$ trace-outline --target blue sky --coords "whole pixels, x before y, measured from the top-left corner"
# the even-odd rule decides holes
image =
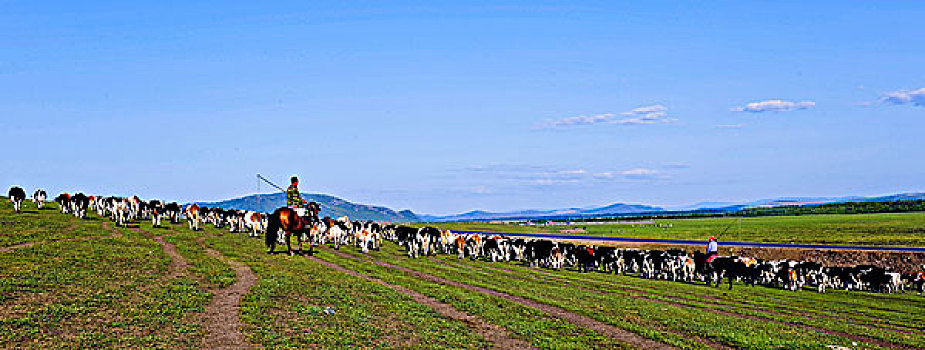
[[[785,196],[832,196],[924,191],[925,167],[919,154],[925,147],[925,32],[920,29],[925,3],[909,1],[725,2],[455,2],[171,2],[84,2],[0,1],[0,135],[8,149],[0,154],[0,182],[50,190],[129,195],[185,201],[232,198],[256,191],[256,172],[282,182],[295,173],[303,177],[302,191],[327,193],[353,201],[435,214],[481,209],[493,211],[599,205],[620,202],[673,206],[705,201],[736,201]]]

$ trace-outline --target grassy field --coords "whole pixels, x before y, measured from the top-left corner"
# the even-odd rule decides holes
[[[585,225],[525,226],[506,224],[480,223],[443,223],[427,224],[442,228],[500,232],[515,232],[558,233],[562,229],[583,228],[588,232],[577,235],[703,240],[712,235],[720,240],[748,242],[781,243],[858,244],[864,245],[925,247],[925,212],[906,213],[821,215],[732,218],[661,219],[653,220],[654,224],[641,224],[620,223],[597,225]]]
[[[243,335],[248,342],[266,348],[374,349],[378,348],[479,349],[492,347],[492,341],[473,332],[471,324],[445,316],[408,293],[389,286],[397,286],[431,298],[537,348],[576,349],[634,347],[628,343],[567,317],[555,316],[539,304],[647,339],[680,348],[702,349],[717,347],[756,349],[781,348],[826,348],[831,345],[859,348],[925,348],[925,296],[835,292],[824,294],[807,291],[793,292],[739,285],[731,291],[694,284],[648,280],[635,277],[530,268],[514,263],[494,263],[443,256],[408,260],[396,245],[386,242],[382,250],[363,255],[356,248],[320,249],[315,257],[367,277],[362,278],[335,270],[305,257],[265,254],[262,240],[211,228],[192,233],[183,224],[158,230],[143,222],[136,228],[117,229],[102,218],[79,220],[52,210],[35,211],[29,202],[23,215],[14,215],[9,205],[0,206],[0,344],[5,348],[208,348],[202,319],[215,292],[236,283],[235,273],[223,259],[241,262],[256,274],[258,282],[245,296],[236,315],[244,322]],[[157,235],[175,246],[187,265],[178,272],[163,247],[152,238]],[[225,257],[219,258],[206,253],[207,246]]]

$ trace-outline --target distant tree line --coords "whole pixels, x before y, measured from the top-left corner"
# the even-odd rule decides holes
[[[792,216],[822,214],[853,214],[876,213],[891,213],[921,211],[925,211],[925,200],[896,200],[898,201],[880,202],[847,202],[808,206],[788,206],[768,208],[747,208],[730,214],[736,216],[743,216],[747,217],[756,216]]]

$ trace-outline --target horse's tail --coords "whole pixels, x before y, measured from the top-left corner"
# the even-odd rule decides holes
[[[268,225],[265,234],[265,243],[267,247],[274,247],[278,238],[278,232],[281,226],[280,220],[280,216],[279,212],[274,212],[268,216]]]

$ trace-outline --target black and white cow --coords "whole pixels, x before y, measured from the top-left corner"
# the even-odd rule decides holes
[[[67,193],[61,193],[53,200],[59,204],[59,207],[62,213],[67,214],[69,214],[70,207],[69,205],[70,199],[70,195]]]
[[[89,205],[89,198],[82,193],[78,193],[71,197],[70,203],[71,211],[74,216],[82,219],[86,218],[86,212]]]
[[[46,192],[42,189],[37,189],[34,193],[32,198],[34,203],[36,203],[38,209],[42,209],[47,198],[47,196]]]
[[[13,204],[15,212],[20,214],[22,211],[22,203],[26,196],[25,192],[21,187],[15,186],[11,187],[8,194],[10,199]]]
[[[152,223],[152,227],[160,227],[162,219],[167,215],[164,206],[163,202],[159,200],[149,200],[147,207]]]

